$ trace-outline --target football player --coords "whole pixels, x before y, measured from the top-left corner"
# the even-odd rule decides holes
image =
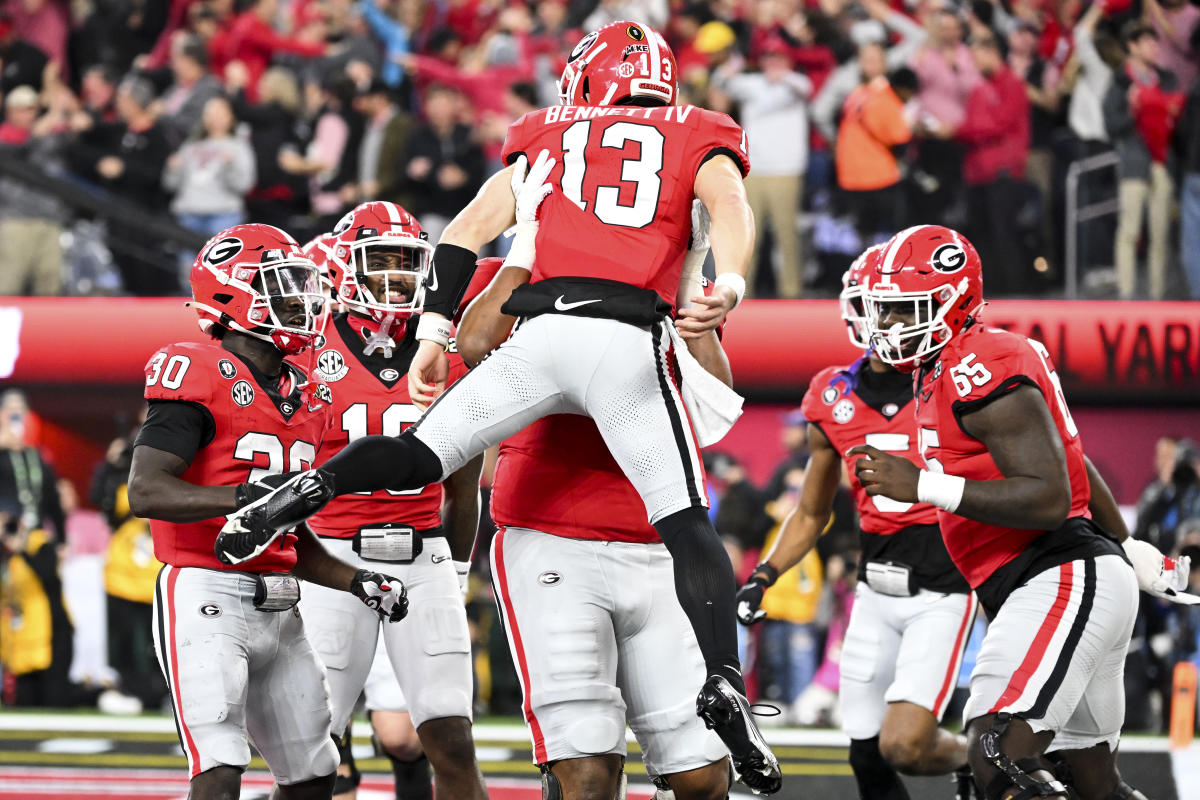
[[[312,345],[325,302],[316,268],[287,233],[267,225],[248,224],[227,229],[210,240],[198,254],[190,274],[194,308],[212,343],[174,343],[157,351],[146,366],[145,395],[150,407],[134,446],[128,494],[134,514],[150,519],[156,557],[165,564],[158,577],[154,615],[154,643],[171,694],[181,743],[189,761],[192,799],[238,798],[251,741],[266,760],[279,786],[278,795],[289,800],[329,800],[338,756],[330,735],[329,699],[322,666],[307,639],[296,605],[300,594],[298,578],[354,595],[374,613],[396,622],[407,612],[403,584],[372,569],[359,569],[330,555],[305,526],[278,539],[270,548],[234,567],[218,558],[213,548],[226,514],[269,490],[265,486],[285,472],[311,468],[331,416],[330,387],[284,360]]]
[[[734,574],[708,514],[695,424],[667,367],[667,353],[678,334],[671,319],[689,238],[692,200],[698,197],[710,211],[717,276],[711,297],[694,294],[696,306],[681,311],[677,326],[685,338],[715,329],[741,298],[755,231],[742,180],[749,168],[743,131],[724,114],[677,104],[676,60],[660,33],[634,22],[614,22],[586,35],[571,53],[559,87],[562,105],[529,113],[510,128],[503,155],[509,163],[446,228],[435,255],[409,376],[414,400],[438,394],[449,372],[445,352],[452,316],[475,268],[477,249],[515,223],[526,231],[540,215],[537,232],[513,242],[520,265],[532,270],[532,279],[505,303],[505,312],[524,319],[512,337],[454,387],[439,395],[426,415],[399,438],[364,437],[316,470],[243,511],[229,522],[231,538],[248,532],[256,544],[232,557],[245,557],[336,495],[377,489],[408,490],[443,479],[479,453],[550,413],[575,413],[593,417],[615,459],[640,494],[649,519],[673,557],[676,590],[704,655],[707,676],[697,700],[697,711],[727,744],[743,781],[753,789],[772,793],[780,787],[780,770],[749,713],[737,653]],[[709,385],[698,401],[727,409],[734,403],[727,388]],[[721,438],[729,417],[705,433],[708,442]],[[526,156],[538,155],[528,173]]]
[[[480,455],[440,482],[406,491],[381,491],[338,496],[308,522],[330,553],[369,570],[386,569],[403,581],[415,609],[413,624],[385,627],[382,631],[389,659],[402,691],[385,698],[368,692],[367,707],[380,744],[392,762],[399,796],[406,798],[430,797],[428,764],[432,764],[438,796],[475,800],[486,797],[471,734],[473,679],[468,625],[460,585],[466,581],[479,520]],[[326,259],[334,295],[346,311],[331,315],[324,343],[316,349],[316,374],[333,388],[332,426],[325,436],[315,463],[320,466],[355,440],[372,433],[395,437],[420,416],[409,395],[406,374],[417,345],[415,334],[432,249],[417,220],[398,204],[376,200],[354,208],[336,226]],[[331,692],[334,733],[342,737],[370,672],[380,630],[378,618],[339,592],[316,586],[307,589],[302,611],[311,642],[325,664]],[[451,353],[450,383],[468,371],[460,357]],[[408,731],[415,726],[421,745],[414,754]]]
[[[926,468],[867,443],[852,449],[857,477],[869,496],[936,505],[942,534],[952,560],[975,591],[991,621],[973,671],[966,711],[969,761],[977,786],[988,800],[1068,796],[1094,800],[1144,797],[1121,779],[1114,760],[1124,714],[1123,667],[1138,605],[1137,588],[1177,600],[1186,583],[1188,563],[1165,560],[1151,545],[1128,538],[1112,495],[1085,455],[1048,351],[1039,341],[979,323],[984,302],[981,263],[975,248],[958,232],[939,226],[916,226],[893,236],[865,280],[863,297],[873,350],[884,362],[915,374],[917,437]],[[1048,754],[1062,767],[1051,772]]]
[[[934,506],[868,496],[853,474],[850,481],[861,523],[859,572],[854,605],[842,650],[839,700],[843,728],[851,740],[849,759],[863,800],[891,800],[910,797],[897,773],[934,775],[950,773],[966,764],[966,738],[937,727],[952,694],[977,607],[976,599],[945,551]],[[866,443],[912,460],[919,458],[911,375],[891,367],[870,351],[861,298],[863,281],[883,252],[879,245],[859,256],[843,278],[841,309],[852,344],[868,351],[852,365],[826,368],[813,378],[800,406],[809,424],[810,458],[798,507],[786,519],[771,551],[738,593],[738,619],[748,625],[766,617],[760,608],[765,590],[812,549],[828,522],[844,463],[851,469],[856,459],[846,455],[853,446]],[[964,784],[971,779],[964,768],[960,777]]]
[[[695,684],[703,680],[703,663],[696,641],[671,587],[674,580],[670,556],[645,516],[639,496],[610,453],[594,421],[580,415],[558,414],[545,417],[501,443],[491,494],[491,515],[500,530],[492,541],[491,560],[495,594],[523,691],[523,712],[532,735],[533,759],[543,772],[543,797],[549,800],[584,800],[621,797],[626,722],[634,730],[647,771],[661,788],[673,790],[676,800],[714,800],[727,797],[731,779],[726,747],[693,713]],[[529,281],[529,270],[510,266],[502,270],[468,309],[457,334],[464,359],[476,363],[508,337],[517,319],[499,311],[513,290]],[[687,341],[688,349],[710,373],[730,384],[730,368],[714,331]],[[688,259],[701,266],[709,249],[700,211]],[[671,670],[661,670],[659,657],[664,647],[672,654]],[[489,266],[481,262],[475,279]]]

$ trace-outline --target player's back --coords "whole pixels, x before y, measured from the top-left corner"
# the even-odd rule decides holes
[[[554,189],[540,207],[533,282],[566,276],[615,281],[654,291],[673,307],[691,226],[691,210],[697,172],[705,161],[720,154],[732,159],[744,175],[750,170],[743,131],[726,115],[690,106],[637,107],[633,106],[556,106],[528,113],[510,128],[504,147],[504,162],[511,163],[523,153],[532,163],[544,148],[557,162],[549,178]]]

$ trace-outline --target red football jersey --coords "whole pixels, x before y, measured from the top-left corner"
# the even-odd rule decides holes
[[[856,391],[861,361],[848,367],[829,367],[815,375],[802,401],[801,410],[806,420],[817,425],[847,465],[851,490],[858,510],[861,530],[878,535],[892,535],[912,525],[937,525],[937,510],[932,506],[920,503],[905,503],[881,496],[868,496],[854,472],[854,462],[858,460],[845,455],[851,448],[865,444],[881,450],[901,455],[917,464],[921,463],[918,447],[917,426],[910,404],[888,402],[877,408],[865,402]]]
[[[407,427],[418,420],[422,413],[411,401],[408,389],[407,371],[416,347],[415,324],[397,344],[397,354],[384,365],[376,361],[377,370],[372,368],[363,354],[364,340],[354,328],[376,327],[374,323],[340,313],[327,328],[327,342],[316,354],[316,374],[335,389],[330,429],[325,433],[317,458],[317,466],[322,465],[353,441],[367,435],[399,436]],[[418,530],[430,530],[440,526],[443,497],[442,485],[438,482],[419,489],[400,491],[385,490],[344,495],[335,498],[307,522],[320,537],[352,538],[361,526],[391,522],[407,524]],[[449,385],[467,372],[466,366],[456,352],[449,353]]]
[[[199,449],[181,479],[200,486],[234,486],[266,475],[311,468],[330,418],[330,388],[297,368],[301,380],[297,404],[287,418],[258,383],[247,364],[215,343],[176,343],[156,352],[145,367],[146,383],[144,395],[147,400],[188,401],[205,407],[213,418],[215,434],[211,442]],[[246,572],[287,572],[296,564],[295,536],[288,534],[257,557],[234,567],[222,564],[214,554],[214,543],[225,520],[224,516],[190,523],[150,520],[156,558],[175,567],[199,567]]]
[[[502,153],[507,164],[523,153],[532,163],[544,148],[557,162],[548,179],[555,188],[540,207],[535,260],[531,281],[568,276],[610,280],[656,291],[673,308],[689,239],[695,174],[702,164],[715,153],[732,157],[744,175],[750,171],[745,137],[740,127],[724,114],[689,106],[645,108],[621,106],[607,107],[555,106],[526,114],[509,128]]]
[[[559,414],[543,418],[501,443],[491,491],[490,510],[494,522],[500,527],[522,527],[569,538],[640,543],[660,542],[660,537],[648,521],[644,503],[609,451],[594,422],[586,416]]]
[[[1059,379],[1047,351],[1041,343],[1004,330],[976,325],[955,337],[942,349],[935,364],[917,374],[917,419],[921,451],[928,469],[975,480],[995,480],[1004,478],[982,443],[965,432],[959,421],[963,415],[1025,384],[1036,387],[1042,394],[1057,427],[1065,452],[1072,497],[1069,517],[1089,518],[1090,489],[1081,442],[1063,395]],[[945,542],[951,557],[972,587],[978,587],[1000,568],[1017,557],[1045,531],[1013,529],[975,521],[939,510],[938,515]]]

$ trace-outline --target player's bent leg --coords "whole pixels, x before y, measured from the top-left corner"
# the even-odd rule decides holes
[[[937,720],[928,709],[907,702],[896,702],[888,704],[879,738],[879,748],[884,758],[899,772],[909,775],[937,775],[948,774],[966,763],[966,737],[940,728]]]
[[[218,766],[201,773],[191,779],[188,796],[188,800],[239,800],[242,769],[230,766]]]
[[[543,800],[612,800],[616,797],[619,786],[623,757],[616,754],[564,759],[543,766]]]
[[[352,749],[352,723],[346,726],[345,730],[341,735],[331,734],[338,749],[339,763],[335,777],[335,783],[333,793],[334,800],[355,800],[357,796],[357,788],[361,781],[361,773],[358,768]]]
[[[329,800],[331,799],[336,776],[335,772],[330,774],[309,779],[295,784],[285,785],[277,785],[271,795],[272,800]]]
[[[409,713],[405,711],[386,711],[370,710],[368,714],[374,733],[374,741],[378,752],[387,758],[391,764],[397,800],[433,800],[433,784],[429,761],[426,757],[418,735],[412,723]],[[385,656],[384,660],[390,671],[391,665]],[[368,689],[368,702],[370,703],[370,689]]]
[[[968,726],[968,760],[978,788],[987,800],[1028,800],[1033,797],[1068,798],[1067,789],[1057,778],[1048,763],[1041,756],[1053,737],[1052,731],[1035,732],[1026,720],[1005,713],[984,715],[971,721]]]
[[[1083,800],[1147,800],[1145,795],[1122,780],[1116,764],[1116,755],[1105,742],[1089,748],[1055,751],[1047,755],[1055,765],[1055,772],[1063,782],[1071,786]]]
[[[860,798],[864,800],[909,800],[909,795],[896,770],[884,758],[880,751],[878,735],[864,739],[851,739],[849,750],[849,762],[857,784]]]
[[[426,756],[433,770],[437,797],[461,798],[468,800],[486,800],[487,796],[482,774],[477,762],[470,720],[463,716],[427,720],[416,729]]]
[[[731,786],[731,774],[728,759],[722,759],[699,768],[663,776],[677,800],[727,800]]]

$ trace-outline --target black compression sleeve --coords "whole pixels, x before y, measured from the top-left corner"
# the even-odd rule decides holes
[[[414,489],[442,480],[442,465],[437,456],[425,445],[412,435],[398,438],[385,436],[368,436],[357,439],[323,465],[320,470],[332,476],[335,495],[391,489],[397,491]]]
[[[200,448],[209,444],[215,436],[215,424],[210,412],[198,403],[172,400],[150,400],[146,419],[135,440],[135,445],[145,445],[174,454],[190,464]]]
[[[449,319],[453,318],[473,276],[477,259],[477,254],[456,245],[446,244],[438,244],[434,252],[431,276],[426,288],[423,310],[440,314]]]

